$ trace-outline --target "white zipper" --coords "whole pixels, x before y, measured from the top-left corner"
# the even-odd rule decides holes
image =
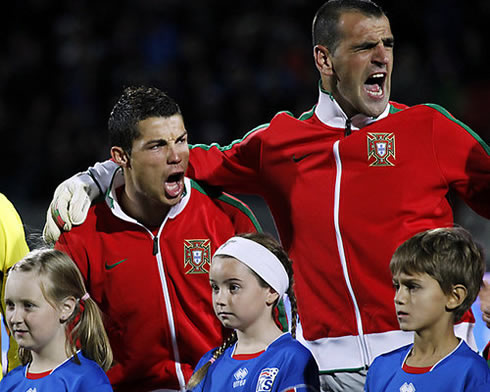
[[[143,228],[149,233],[152,240],[153,254],[156,257],[165,304],[169,328],[172,342],[172,346],[175,362],[175,368],[178,381],[179,381],[180,391],[185,392],[185,378],[182,371],[180,360],[180,354],[178,349],[175,325],[171,303],[162,260],[160,245],[160,235],[169,217],[176,217],[185,207],[190,198],[191,187],[189,179],[185,178],[184,181],[185,185],[188,190],[186,197],[176,206],[173,206],[165,218],[159,229],[156,238],[151,231],[135,219],[127,215],[122,209],[117,200],[115,189],[116,174],[123,172],[115,171],[111,185],[111,191],[110,198],[114,204],[108,203],[108,205],[114,215],[125,221],[133,223]],[[156,253],[154,250],[156,241]]]
[[[167,214],[160,228],[156,237],[157,239],[157,252],[156,256],[157,260],[157,264],[159,272],[165,304],[169,328],[172,342],[172,346],[175,362],[175,367],[177,378],[179,382],[180,390],[183,392],[185,391],[185,378],[182,371],[180,360],[180,355],[177,342],[175,324],[173,316],[173,312],[167,283],[165,276],[165,271],[164,269],[160,246],[160,236],[164,226],[168,218]],[[146,230],[148,231],[152,238],[152,246],[155,241],[155,237],[152,232],[145,227]]]
[[[339,223],[340,188],[342,173],[342,164],[339,152],[339,142],[338,140],[333,144],[333,149],[336,165],[335,195],[334,198],[334,223],[337,243],[339,255],[343,271],[345,281],[347,285],[354,307],[356,318],[359,341],[363,363],[367,366],[369,363],[368,358],[369,360],[368,352],[364,336],[362,320],[358,304],[353,290],[348,271],[342,237],[340,230]]]

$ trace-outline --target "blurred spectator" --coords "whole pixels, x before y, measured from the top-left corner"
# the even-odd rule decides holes
[[[44,203],[43,213],[57,184],[96,161],[107,158],[107,146],[100,142],[105,139],[106,119],[117,94],[125,86],[135,84],[154,85],[166,91],[181,104],[193,142],[227,144],[280,110],[289,109],[297,116],[316,99],[318,76],[313,64],[310,32],[311,16],[324,1],[281,0],[236,2],[212,0],[204,2],[186,2],[175,0],[106,1],[98,2],[84,0],[61,2],[46,0],[26,0],[4,4],[0,18],[1,43],[0,48],[0,111],[1,129],[5,143],[0,181],[15,202]],[[490,1],[476,0],[470,4],[454,0],[430,0],[423,3],[378,1],[390,17],[396,41],[392,99],[404,103],[437,102],[474,129],[489,143],[490,137],[489,123],[484,119],[490,83],[490,76],[486,69],[484,32],[490,19]]]

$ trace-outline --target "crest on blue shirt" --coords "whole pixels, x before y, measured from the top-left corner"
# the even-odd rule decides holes
[[[203,274],[209,272],[210,260],[211,248],[210,243],[210,239],[189,239],[184,241],[184,268],[186,274]]]
[[[367,133],[368,159],[370,162],[370,166],[394,166],[393,160],[396,159],[395,154],[395,137],[394,133]]]
[[[258,379],[257,383],[256,392],[268,392],[272,390],[272,387],[275,379],[280,369],[276,368],[264,368],[261,372]]]
[[[400,392],[415,392],[416,390],[413,384],[412,383],[408,384],[406,381],[400,388]]]

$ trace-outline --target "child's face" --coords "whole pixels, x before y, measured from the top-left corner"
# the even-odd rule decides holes
[[[6,284],[5,300],[6,306],[6,319],[10,330],[19,346],[40,355],[48,355],[55,348],[64,347],[65,341],[65,329],[64,324],[59,323],[62,314],[61,310],[55,308],[45,299],[40,286],[41,280],[37,274],[33,272],[12,271],[9,275]]]
[[[266,304],[271,303],[279,296],[270,288],[260,286],[258,280],[248,267],[233,257],[218,256],[213,259],[209,274],[212,291],[213,307],[218,318],[225,327],[237,329],[243,332],[264,320],[271,319],[271,307]]]
[[[438,326],[446,328],[448,323],[452,321],[452,313],[446,311],[446,306],[449,301],[449,296],[444,293],[436,280],[426,273],[421,274],[419,273],[410,274],[400,273],[393,276],[393,283],[396,290],[395,299],[395,305],[398,321],[401,329],[405,331],[412,331],[421,332],[425,330],[439,331]]]

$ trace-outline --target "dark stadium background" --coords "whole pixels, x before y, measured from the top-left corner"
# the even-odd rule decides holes
[[[40,234],[48,205],[56,186],[63,180],[98,160],[105,160],[109,155],[106,134],[106,121],[111,108],[124,86],[135,84],[154,85],[166,91],[181,104],[191,142],[208,143],[214,141],[226,144],[258,125],[269,121],[276,112],[287,109],[297,116],[317,102],[318,74],[313,64],[310,31],[313,14],[324,1],[278,0],[219,1],[145,0],[77,0],[71,1],[21,0],[2,3],[0,14],[0,128],[2,144],[0,179],[0,191],[7,195],[20,212],[30,239]],[[390,18],[395,38],[395,62],[391,99],[407,104],[438,103],[478,132],[488,143],[490,139],[489,105],[490,101],[490,83],[488,37],[490,14],[490,1],[431,0],[379,1]],[[490,222],[478,217],[454,198],[457,221],[470,230],[478,241],[486,247],[487,263],[490,267]],[[269,232],[275,231],[265,203],[255,197],[245,197]],[[481,345],[488,340],[489,331],[480,325],[478,333]]]
[[[44,215],[55,188],[61,181],[98,160],[105,160],[109,155],[106,134],[106,121],[111,108],[124,86],[135,84],[154,85],[166,91],[181,104],[191,142],[227,144],[259,124],[267,122],[280,110],[288,110],[297,116],[316,103],[318,76],[312,60],[310,29],[312,17],[323,1],[277,0],[221,1],[136,0],[132,1],[59,1],[23,0],[3,4],[0,20],[0,124],[2,135],[2,169],[0,173],[0,190],[12,200],[20,212],[30,234],[38,234],[44,224]],[[379,2],[390,17],[396,41],[392,99],[409,104],[431,102],[440,104],[474,129],[488,142],[490,135],[487,106],[490,102],[490,79],[487,58],[487,35],[490,16],[490,1],[480,0],[469,3],[453,0]],[[488,246],[490,242],[490,225],[484,220],[478,219],[455,199],[458,220]],[[246,197],[269,232],[274,230],[267,210],[259,199]]]

